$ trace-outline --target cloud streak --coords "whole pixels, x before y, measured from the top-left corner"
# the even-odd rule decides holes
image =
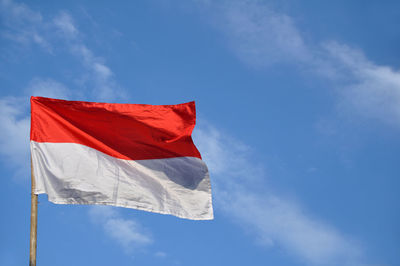
[[[71,54],[75,56],[87,70],[89,75],[88,80],[93,88],[91,89],[91,93],[96,99],[104,101],[105,100],[113,100],[121,98],[124,96],[124,92],[118,85],[114,79],[114,75],[110,68],[104,63],[105,59],[94,55],[93,51],[89,49],[82,40],[81,35],[72,17],[65,11],[60,13],[54,18],[53,22],[59,34],[60,38],[66,38],[68,48]]]
[[[26,115],[27,104],[22,99],[14,97],[6,97],[0,99],[0,122],[2,126],[2,130],[0,132],[0,153],[4,159],[9,165],[11,164],[19,166],[26,162],[29,166],[29,138],[30,116]]]
[[[381,66],[368,59],[360,50],[332,41],[313,42],[307,41],[301,31],[290,16],[275,11],[263,1],[233,0],[216,2],[202,1],[202,6],[206,8],[209,13],[213,14],[214,25],[223,32],[228,39],[228,44],[239,59],[249,66],[259,68],[279,64],[299,66],[306,73],[329,81],[327,87],[333,87],[338,93],[338,108],[347,112],[378,120],[388,124],[400,127],[400,73],[388,66]]]
[[[16,3],[10,0],[0,0],[0,13],[3,17],[5,27],[0,31],[1,37],[24,45],[36,44],[50,53],[54,53],[60,50],[60,47],[66,47],[70,54],[74,56],[79,63],[83,66],[86,72],[82,74],[81,81],[81,90],[86,91],[82,96],[89,96],[96,100],[104,101],[106,100],[111,101],[120,99],[125,96],[126,92],[118,84],[115,80],[113,71],[105,63],[105,59],[98,56],[85,44],[83,36],[71,15],[65,11],[59,12],[52,20],[45,20],[40,12],[32,10],[24,4]]]
[[[233,49],[240,59],[251,65],[258,66],[262,66],[285,62],[302,62],[312,60],[312,56],[299,31],[295,26],[293,20],[287,15],[275,12],[267,6],[255,1],[222,1],[218,8],[220,12],[217,21],[217,26],[221,28],[230,41]]]
[[[141,247],[146,246],[153,243],[153,239],[147,229],[146,229],[135,220],[122,218],[114,208],[107,206],[92,206],[89,211],[89,215],[93,223],[100,225],[107,235],[121,245],[127,253],[131,253],[135,247]]]
[[[342,97],[342,101],[339,107],[350,107],[352,111],[364,116],[380,120],[393,126],[400,127],[400,71],[397,71],[388,66],[382,66],[375,64],[366,58],[364,54],[360,51],[335,42],[331,42],[324,45],[324,47],[331,57],[335,59],[337,63],[343,71],[347,73],[346,78],[350,80],[339,92]]]
[[[265,174],[259,164],[251,159],[251,150],[243,144],[208,124],[199,127],[194,139],[202,152],[211,172],[213,184],[214,200],[216,207],[253,234],[258,242],[269,247],[274,247],[282,248],[291,254],[296,256],[308,264],[317,265],[361,265],[362,251],[361,247],[352,240],[331,226],[305,212],[301,206],[297,203],[279,196],[271,191],[260,191],[260,187],[266,187],[262,180],[266,179]]]
[[[0,13],[3,17],[5,27],[0,33],[2,37],[10,41],[19,43],[25,46],[35,44],[49,52],[53,52],[52,47],[59,47],[60,41],[66,46],[68,50],[82,65],[87,71],[84,75],[85,80],[83,89],[70,89],[63,84],[50,78],[33,78],[29,83],[22,96],[0,98],[0,122],[2,126],[0,133],[0,154],[7,165],[16,168],[16,177],[28,181],[29,172],[29,145],[29,129],[30,125],[29,104],[29,96],[31,95],[65,99],[88,96],[96,100],[111,101],[118,99],[124,94],[123,89],[118,86],[114,79],[114,74],[101,57],[96,56],[92,50],[83,42],[83,34],[79,30],[72,17],[68,12],[62,11],[50,21],[45,21],[40,13],[31,9],[24,4],[20,4],[9,0],[0,0]],[[92,219],[98,221],[107,236],[114,240],[122,246],[126,252],[131,252],[133,247],[143,247],[151,244],[153,240],[149,232],[135,220],[123,218],[116,209],[96,207],[90,209],[89,214]],[[86,86],[93,87],[87,91]]]
[[[0,13],[5,27],[0,31],[0,36],[7,39],[17,42],[24,45],[28,45],[32,43],[36,44],[49,51],[51,50],[51,46],[44,36],[45,35],[46,27],[41,14],[32,10],[24,4],[15,3],[10,0],[0,0]]]

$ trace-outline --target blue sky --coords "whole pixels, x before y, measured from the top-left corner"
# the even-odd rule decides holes
[[[193,138],[210,170],[215,214],[214,221],[191,221],[168,216],[120,208],[50,204],[44,195],[39,195],[38,234],[38,265],[328,265],[382,266],[400,264],[400,181],[400,59],[400,1],[244,1],[239,0],[225,1],[122,1],[118,3],[102,1],[18,1],[0,0],[0,165],[1,173],[0,266],[27,265],[29,242],[30,183],[29,152],[29,95],[77,100],[157,104],[172,104],[196,100],[198,121]]]

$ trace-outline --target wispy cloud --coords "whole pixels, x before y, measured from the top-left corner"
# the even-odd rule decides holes
[[[380,66],[368,60],[362,52],[356,49],[334,42],[329,42],[323,46],[338,66],[339,65],[338,69],[346,73],[346,77],[349,81],[344,86],[340,88],[339,92],[342,98],[339,106],[343,108],[350,107],[353,112],[357,112],[360,115],[374,118],[395,126],[400,127],[400,72],[388,66]]]
[[[293,20],[288,16],[274,11],[264,4],[254,1],[222,1],[218,7],[222,16],[218,16],[217,21],[221,20],[219,24],[229,39],[233,49],[242,60],[252,65],[259,66],[285,62],[295,62],[311,60],[312,56],[299,31],[295,26]]]
[[[77,37],[78,33],[78,31],[74,24],[72,17],[66,12],[64,11],[65,12],[60,12],[60,14],[53,19],[53,22],[56,27],[60,32],[66,38],[72,39]]]
[[[0,153],[4,161],[5,161],[10,165],[16,166],[29,165],[29,137],[30,117],[26,113],[28,105],[20,98],[12,97],[0,98],[0,122],[2,126],[2,130],[0,132]],[[26,173],[17,173],[21,175]]]
[[[360,50],[332,41],[314,41],[306,39],[304,35],[290,16],[276,11],[265,2],[246,0],[235,0],[231,1],[200,1],[209,13],[213,14],[214,25],[228,37],[228,44],[240,60],[253,67],[267,67],[273,64],[281,64],[301,66],[301,71],[309,75],[328,80],[327,87],[336,89],[341,96],[338,99],[338,105],[341,109],[345,108],[347,113],[360,115],[382,121],[400,127],[400,72],[388,66],[381,66],[368,59]]]
[[[146,246],[154,242],[148,230],[143,227],[139,222],[133,219],[126,219],[121,217],[117,211],[113,207],[105,206],[91,206],[89,213],[90,217],[93,223],[100,225],[109,237],[118,242],[124,249],[128,253],[132,252],[134,248]]]
[[[60,11],[54,18],[49,20],[45,20],[40,12],[31,9],[24,4],[17,3],[10,0],[1,0],[0,5],[0,13],[3,17],[4,27],[0,32],[0,36],[9,40],[25,45],[32,44],[36,44],[43,48],[50,53],[57,53],[60,47],[65,47],[87,71],[80,77],[81,82],[79,89],[85,91],[84,96],[89,96],[94,99],[102,101],[108,100],[109,101],[120,99],[125,96],[126,92],[118,84],[115,80],[113,71],[105,64],[105,59],[95,54],[84,42],[84,34],[80,31],[73,18],[67,11]]]
[[[24,45],[28,45],[32,43],[37,44],[43,48],[49,51],[51,50],[51,46],[44,36],[45,35],[46,27],[41,14],[32,10],[24,4],[16,3],[10,0],[0,0],[0,13],[5,27],[0,31],[0,36],[7,39],[17,42]]]
[[[198,128],[194,139],[209,167],[212,177],[216,208],[230,216],[247,230],[253,233],[258,242],[270,247],[274,246],[281,248],[303,260],[308,264],[317,265],[361,265],[362,251],[361,247],[350,238],[346,236],[330,225],[304,211],[300,204],[280,196],[270,190],[260,190],[260,187],[267,187],[263,181],[266,177],[264,172],[257,162],[251,159],[251,151],[242,143],[206,123]]]
[[[62,11],[51,20],[46,21],[40,13],[31,9],[25,4],[16,3],[10,0],[0,0],[0,12],[5,26],[0,33],[2,37],[9,41],[16,42],[25,46],[35,44],[49,52],[53,52],[52,47],[56,48],[65,45],[67,49],[82,65],[86,71],[81,78],[85,80],[80,88],[72,89],[51,78],[33,78],[23,91],[23,95],[12,97],[6,97],[0,98],[0,122],[2,126],[0,133],[0,151],[3,161],[7,161],[7,165],[15,167],[17,177],[26,177],[22,180],[28,180],[29,176],[29,147],[29,129],[30,125],[29,106],[29,96],[32,95],[66,99],[88,97],[98,100],[111,101],[118,99],[124,94],[123,90],[114,79],[114,74],[106,64],[104,59],[96,55],[83,41],[84,34],[80,31],[73,18],[68,12]],[[90,216],[100,222],[102,228],[108,236],[122,245],[128,253],[133,246],[143,247],[153,242],[149,232],[135,220],[123,218],[116,209],[95,207],[89,211]]]
[[[308,69],[307,73],[328,80],[331,88],[335,88],[339,93],[338,104],[340,108],[344,106],[352,113],[356,112],[387,122],[400,124],[399,118],[399,73],[389,67],[376,65],[365,57],[361,51],[334,42],[308,43],[292,18],[285,14],[278,13],[261,1],[221,1],[217,3],[206,1],[205,5],[216,12],[215,25],[228,37],[229,45],[240,60],[253,67],[261,68],[277,64],[299,65]],[[248,147],[209,126],[205,126],[199,130],[195,139],[206,160],[211,172],[217,207],[235,220],[247,230],[253,233],[258,242],[270,247],[282,248],[309,264],[316,265],[364,265],[365,255],[360,244],[325,222],[304,210],[301,204],[282,197],[270,190],[260,192],[259,188],[267,185],[255,185],[265,178],[262,168],[250,158]]]
[[[91,90],[92,95],[95,95],[95,98],[101,100],[109,100],[107,101],[118,99],[123,97],[125,92],[120,87],[114,79],[114,75],[110,68],[105,63],[103,58],[94,55],[93,51],[87,47],[87,46],[83,41],[82,36],[71,15],[64,11],[63,11],[54,18],[53,22],[59,33],[59,36],[66,39],[69,51],[77,58],[88,71],[87,80],[89,82],[89,86],[93,87]]]
[[[27,95],[25,98],[26,99],[31,95],[36,96],[40,96],[53,98],[57,98],[68,99],[73,95],[75,95],[75,91],[72,90],[68,88],[63,84],[52,79],[48,78],[45,79],[36,77],[31,80],[26,90],[25,91]]]
[[[162,258],[166,258],[167,257],[167,253],[160,251],[156,252],[154,255],[157,257]]]
[[[25,95],[16,97],[14,96],[0,98],[0,122],[2,125],[2,129],[0,132],[0,154],[4,160],[8,162],[8,166],[16,167],[16,176],[18,179],[22,177],[28,179],[29,173],[27,165],[29,165],[29,132],[30,126],[29,103],[29,96],[32,95],[67,98],[71,95],[70,91],[62,84],[51,79],[33,78],[24,92]]]
[[[361,265],[359,261],[361,258],[361,248],[350,238],[345,236],[337,230],[331,225],[325,223],[309,214],[305,213],[302,207],[297,203],[281,197],[272,193],[262,194],[258,194],[246,189],[237,189],[239,190],[227,192],[224,201],[224,210],[230,209],[229,214],[234,216],[246,228],[251,228],[257,239],[261,243],[268,246],[275,246],[282,247],[305,261],[309,264],[318,265]]]

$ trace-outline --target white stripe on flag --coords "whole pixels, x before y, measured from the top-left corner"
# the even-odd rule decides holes
[[[50,202],[61,204],[100,204],[131,208],[166,214],[171,214],[183,218],[199,220],[212,219],[211,189],[208,170],[204,162],[198,158],[192,157],[180,157],[163,159],[141,160],[125,160],[112,157],[94,149],[80,144],[70,143],[42,143],[31,141],[32,160],[36,181],[36,194],[47,193]]]

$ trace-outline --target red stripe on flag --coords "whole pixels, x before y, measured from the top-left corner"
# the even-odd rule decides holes
[[[61,100],[41,97],[31,97],[31,132],[30,139],[37,142],[64,143],[75,143],[85,145],[117,158],[131,160],[157,159],[189,156],[201,158],[200,154],[193,143],[191,135],[196,119],[195,102],[173,105],[116,104]]]

